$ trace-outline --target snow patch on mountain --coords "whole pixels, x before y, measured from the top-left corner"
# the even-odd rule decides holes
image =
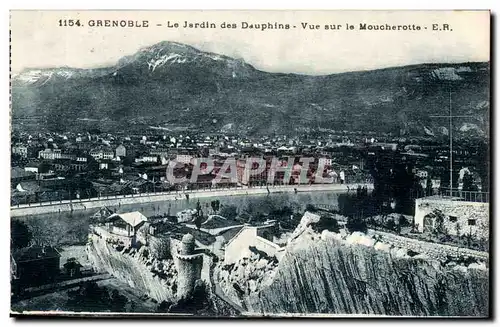
[[[16,81],[27,85],[31,85],[36,83],[40,86],[45,84],[51,79],[55,77],[60,77],[66,79],[70,78],[74,75],[73,71],[59,69],[57,70],[33,69],[14,75],[13,77]]]
[[[428,135],[431,136],[435,136],[434,132],[429,128],[425,126],[422,128],[424,128],[424,132]]]
[[[158,55],[154,58],[149,61],[148,62],[148,69],[152,71],[153,72],[156,68],[161,66],[169,62],[172,64],[173,63],[183,63],[187,61],[187,59],[182,57],[180,54],[176,53],[170,53],[165,55],[159,56]]]
[[[171,65],[174,64],[181,64],[191,62],[197,62],[201,61],[205,59],[209,59],[215,61],[223,61],[226,59],[219,55],[207,53],[191,53],[188,55],[181,54],[176,52],[169,52],[164,55],[160,49],[147,63],[149,70],[153,72],[156,69],[167,64]],[[233,78],[236,77],[236,73],[233,71]],[[228,63],[229,67],[231,65]]]
[[[225,59],[221,56],[220,55],[207,53],[206,56],[207,57],[213,60],[218,61],[224,60]]]
[[[461,127],[460,126],[460,131],[463,132],[472,131],[476,131],[480,132],[481,130],[476,124],[470,123],[463,123]]]
[[[448,129],[446,127],[442,126],[438,127],[438,132],[442,135],[448,135],[449,133],[448,134]]]
[[[441,67],[443,68],[438,68],[433,70],[431,74],[435,78],[441,80],[462,80],[463,78],[456,73],[459,72],[463,72],[463,70],[459,70],[455,68],[451,67]]]

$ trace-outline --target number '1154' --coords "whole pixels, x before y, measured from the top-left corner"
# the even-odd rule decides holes
[[[62,19],[57,22],[59,22],[59,26],[82,26],[80,22],[80,20],[75,20],[71,19],[67,20],[66,19]]]

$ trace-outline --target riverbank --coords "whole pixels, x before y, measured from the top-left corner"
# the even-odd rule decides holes
[[[255,195],[271,193],[294,193],[296,189],[298,193],[302,193],[322,191],[345,192],[354,190],[360,185],[365,186],[369,189],[373,188],[373,184],[313,184],[311,185],[289,185],[268,187],[246,187],[234,189],[202,190],[193,190],[182,192],[176,192],[150,193],[134,195],[117,196],[104,198],[95,198],[69,201],[69,200],[53,203],[41,203],[29,205],[23,205],[11,207],[11,217],[18,217],[43,214],[80,211],[89,209],[100,208],[104,206],[113,207],[131,204],[149,203],[182,200],[189,196],[190,199],[213,197],[222,197],[248,195]]]

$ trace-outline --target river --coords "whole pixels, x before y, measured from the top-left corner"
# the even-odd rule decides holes
[[[240,195],[209,197],[194,199],[178,198],[177,200],[147,203],[127,204],[109,207],[112,211],[122,212],[139,211],[146,216],[169,214],[174,215],[178,212],[190,208],[195,208],[199,201],[204,211],[208,212],[210,208],[210,201],[219,200],[222,206],[234,205],[239,212],[248,208],[259,209],[263,202],[271,203],[276,206],[281,207],[286,205],[298,210],[304,210],[307,204],[313,204],[330,205],[334,207],[338,205],[338,195],[345,192],[340,190],[330,191],[299,192],[295,193],[291,192],[251,195]],[[82,244],[86,242],[90,217],[96,213],[98,208],[91,209],[47,214],[28,215],[11,218],[24,221],[30,229],[34,240],[38,243],[48,244],[57,246]]]

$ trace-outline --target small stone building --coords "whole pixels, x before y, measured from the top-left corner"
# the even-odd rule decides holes
[[[437,196],[418,198],[415,203],[415,225],[419,232],[431,232],[437,225],[436,217],[440,217],[443,221],[443,227],[449,235],[458,235],[460,236],[468,234],[478,238],[489,239],[489,203],[480,202],[462,201],[458,199],[449,198],[445,198]]]

